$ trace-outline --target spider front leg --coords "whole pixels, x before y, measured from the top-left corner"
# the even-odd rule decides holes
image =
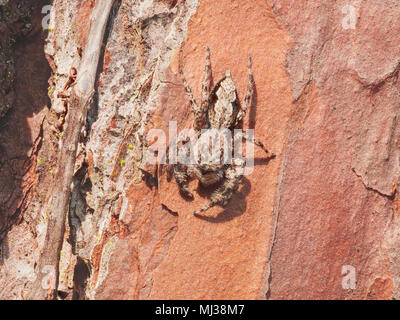
[[[252,69],[252,59],[250,56],[248,59],[248,70],[249,76],[247,88],[245,97],[243,103],[241,104],[241,108],[238,113],[236,118],[236,122],[235,125],[236,125],[242,120],[245,115],[250,104],[251,99],[254,93],[254,79]]]
[[[217,205],[223,206],[223,207],[227,205],[231,199],[233,195],[238,189],[242,181],[245,167],[245,161],[242,159],[236,159],[234,158],[231,165],[226,169],[225,174],[225,180],[222,186],[215,191],[211,196],[211,201],[205,206],[198,210],[194,212],[194,215],[198,215]]]
[[[175,165],[174,164],[174,168],[173,173],[176,181],[179,187],[181,193],[186,197],[190,199],[194,199],[193,195],[190,191],[188,186],[189,180],[190,178],[188,174],[188,170],[187,166],[179,163]]]

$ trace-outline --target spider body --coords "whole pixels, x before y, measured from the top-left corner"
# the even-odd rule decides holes
[[[207,114],[208,128],[219,129],[231,128],[235,125],[240,109],[236,88],[230,73],[231,72],[227,71],[224,77],[220,82],[216,84],[209,97],[209,108]]]
[[[211,72],[210,51],[207,47],[206,63],[202,87],[202,98],[200,106],[196,102],[191,89],[184,77],[182,70],[180,72],[186,92],[189,97],[194,115],[194,119],[193,128],[196,132],[197,136],[200,137],[202,129],[214,129],[219,130],[219,132],[228,130],[232,133],[234,129],[243,118],[250,103],[254,90],[254,81],[252,71],[252,60],[249,56],[248,63],[248,68],[249,78],[245,97],[243,103],[239,102],[236,86],[232,78],[230,71],[226,71],[224,77],[220,80],[211,88],[212,77]],[[194,178],[198,180],[203,187],[209,187],[219,184],[220,186],[212,193],[210,201],[207,205],[194,212],[195,215],[208,210],[208,209],[217,205],[226,206],[241,184],[244,172],[245,162],[243,158],[233,158],[231,162],[227,163],[223,161],[225,149],[221,149],[219,153],[213,154],[210,143],[206,143],[200,139],[196,141],[194,148],[200,150],[196,164],[186,164],[178,158],[178,163],[173,166],[173,174],[181,192],[184,196],[190,199],[194,198],[188,187],[189,180]],[[268,155],[272,159],[275,155],[267,150],[261,142],[253,138],[251,142],[262,148]],[[221,136],[217,135],[217,139],[221,139]],[[241,136],[242,140],[247,137]],[[209,154],[205,158],[204,154]]]

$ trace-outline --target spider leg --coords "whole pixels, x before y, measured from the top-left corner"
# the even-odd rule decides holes
[[[191,102],[192,112],[193,112],[195,117],[194,124],[194,130],[198,131],[201,130],[202,116],[203,113],[199,107],[196,102],[192,91],[184,76],[182,69],[180,69],[179,72],[181,76],[183,84]]]
[[[235,140],[238,139],[244,139],[248,141],[261,148],[261,149],[269,156],[267,157],[272,159],[276,157],[276,155],[268,150],[263,143],[253,136],[248,137],[250,136],[243,134],[245,133],[238,131],[240,132],[235,133]]]
[[[171,164],[166,164],[165,166],[165,170],[167,175],[167,179],[168,183],[170,181],[172,177],[174,172],[173,165]]]
[[[250,140],[250,142],[251,142],[255,145],[261,148],[268,156],[268,158],[275,158],[276,156],[275,154],[270,152],[264,145],[264,144],[257,139],[258,138],[252,137],[250,139],[247,137],[245,137],[246,140]]]
[[[202,93],[201,110],[203,113],[203,117],[207,113],[209,105],[209,97],[211,89],[212,77],[211,66],[210,51],[210,50],[207,46],[206,53],[207,51],[206,57],[206,61],[204,74],[202,84]]]
[[[231,199],[233,195],[238,189],[242,181],[244,172],[245,165],[245,161],[242,159],[232,159],[232,164],[226,169],[225,174],[226,179],[221,187],[216,190],[211,196],[211,201],[205,206],[198,210],[194,212],[194,215],[198,215],[217,205],[224,206],[228,204]]]
[[[179,187],[181,193],[186,197],[190,199],[194,199],[193,195],[190,191],[188,187],[189,180],[189,176],[187,170],[187,166],[177,163],[174,167],[174,176],[177,183]]]
[[[236,124],[237,124],[242,120],[245,115],[250,104],[250,102],[254,92],[254,79],[252,69],[252,59],[250,56],[248,59],[248,70],[249,76],[247,88],[245,97],[243,102],[241,105],[241,111],[240,109],[236,118]]]

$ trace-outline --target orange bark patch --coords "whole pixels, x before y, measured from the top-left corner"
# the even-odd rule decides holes
[[[90,0],[88,1],[83,1],[79,9],[77,16],[75,25],[78,26],[78,42],[82,49],[84,47],[86,43],[87,34],[89,29],[91,12],[95,4],[95,0]]]
[[[181,66],[199,104],[207,47],[211,48],[211,60],[214,84],[222,77],[226,70],[230,70],[237,87],[240,100],[244,99],[248,79],[247,66],[248,56],[252,56],[256,91],[255,100],[244,120],[245,128],[255,128],[255,135],[279,157],[267,163],[263,152],[255,148],[255,167],[253,173],[245,177],[243,185],[225,209],[217,207],[207,211],[203,219],[195,217],[191,213],[209,201],[207,193],[196,188],[197,182],[193,181],[190,187],[196,199],[191,202],[183,199],[173,178],[169,183],[161,176],[160,198],[163,205],[179,215],[178,231],[170,246],[168,255],[160,266],[153,273],[153,287],[150,297],[156,299],[251,299],[259,297],[264,285],[264,273],[268,258],[268,250],[275,192],[286,126],[292,106],[289,80],[285,71],[285,59],[289,38],[276,21],[266,1],[235,1],[227,0],[215,1],[203,0],[189,23],[188,35],[181,54],[176,53],[166,82],[170,83],[161,98],[162,106],[153,117],[155,127],[168,128],[168,120],[177,120],[179,129],[192,126],[190,107],[177,71]]]

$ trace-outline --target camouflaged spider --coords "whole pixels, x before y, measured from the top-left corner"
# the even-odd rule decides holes
[[[249,77],[246,94],[242,105],[239,104],[236,87],[231,75],[230,71],[226,71],[224,77],[211,89],[212,76],[211,72],[210,49],[207,48],[206,62],[204,76],[202,84],[202,98],[200,107],[196,102],[192,92],[183,74],[183,70],[179,70],[186,92],[190,99],[192,111],[194,114],[194,119],[193,128],[199,136],[202,129],[216,129],[220,130],[227,129],[232,131],[239,123],[243,118],[250,104],[250,101],[254,91],[254,81],[252,71],[252,60],[249,56],[248,63],[248,69]],[[199,180],[200,184],[205,187],[221,184],[212,194],[210,203],[193,213],[196,215],[209,209],[217,205],[226,206],[242,182],[245,165],[245,161],[241,158],[233,158],[230,164],[225,164],[221,162],[217,164],[203,161],[188,165],[179,162],[173,166],[173,174],[181,192],[184,196],[190,199],[194,198],[188,187],[189,180],[194,178]],[[266,152],[269,158],[273,158],[276,156],[269,152],[260,141],[252,137],[251,142],[260,147]],[[242,134],[241,139],[248,139]]]

